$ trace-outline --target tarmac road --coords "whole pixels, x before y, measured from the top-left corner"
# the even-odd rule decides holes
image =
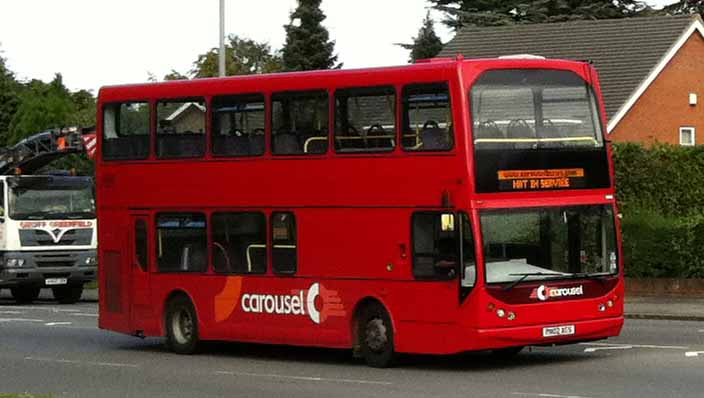
[[[20,306],[7,299],[0,299],[0,393],[28,393],[48,397],[400,397],[546,397],[550,398],[653,397],[704,397],[704,322],[628,319],[622,336],[601,342],[559,347],[535,348],[510,360],[500,361],[483,352],[446,357],[403,356],[398,366],[392,369],[371,369],[352,357],[348,351],[224,343],[207,344],[204,353],[194,356],[180,356],[164,350],[160,339],[139,339],[97,329],[97,302],[59,305],[49,301]]]

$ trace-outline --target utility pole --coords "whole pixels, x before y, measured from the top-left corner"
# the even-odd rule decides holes
[[[225,24],[224,20],[225,8],[225,0],[220,0],[219,24],[220,28],[219,29],[219,76],[224,77],[226,73],[225,70]]]

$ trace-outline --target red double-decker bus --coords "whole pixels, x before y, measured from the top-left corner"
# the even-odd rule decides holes
[[[610,149],[604,137],[605,120],[596,70],[587,63],[544,59],[437,60],[400,67],[291,73],[107,87],[99,93],[97,180],[100,280],[100,328],[141,336],[165,336],[168,347],[179,353],[193,353],[204,339],[355,349],[372,366],[389,366],[397,352],[442,354],[491,349],[503,355],[518,353],[523,346],[573,343],[618,336],[623,324],[623,271]]]

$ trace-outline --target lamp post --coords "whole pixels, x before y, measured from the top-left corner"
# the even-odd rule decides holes
[[[219,76],[224,77],[226,72],[225,71],[225,43],[224,39],[225,31],[224,15],[225,11],[225,0],[220,0],[219,25],[219,62]]]

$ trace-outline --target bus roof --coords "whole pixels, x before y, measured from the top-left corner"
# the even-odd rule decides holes
[[[318,79],[323,84],[341,79],[380,74],[380,75],[399,74],[414,74],[422,72],[452,71],[461,66],[469,67],[476,66],[483,69],[502,68],[531,68],[553,66],[551,67],[574,69],[588,64],[588,62],[553,59],[521,58],[506,58],[464,59],[460,56],[456,58],[437,58],[406,65],[348,69],[338,69],[246,75],[192,79],[161,82],[153,82],[102,86],[98,96],[103,97],[106,92],[110,92],[120,96],[128,95],[136,89],[148,88],[153,89],[182,87],[187,88],[193,85],[204,86],[229,82],[234,83],[242,83],[264,79],[269,79],[273,82],[282,81],[289,81],[293,78],[303,81],[311,79]]]

